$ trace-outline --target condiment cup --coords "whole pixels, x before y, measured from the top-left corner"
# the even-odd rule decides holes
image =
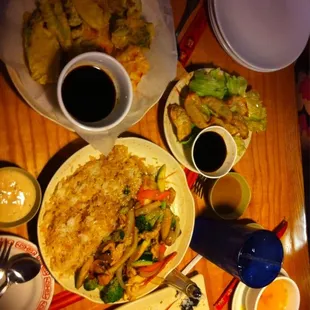
[[[215,188],[220,179],[215,180],[209,190],[208,197],[209,204],[215,214],[221,218],[227,220],[231,220],[238,219],[246,210],[251,200],[251,191],[250,187],[248,183],[244,177],[238,173],[234,172],[230,172],[225,176],[223,177],[229,176],[233,178],[239,183],[241,190],[241,195],[239,204],[235,206],[234,210],[230,213],[225,213],[221,212],[214,206],[212,197]]]
[[[98,52],[87,52],[73,58],[62,70],[57,83],[57,96],[59,105],[63,113],[70,122],[79,128],[90,131],[95,132],[111,129],[121,122],[129,112],[133,98],[133,91],[131,82],[128,74],[122,65],[114,58],[104,53]],[[96,122],[83,122],[73,117],[66,108],[62,96],[62,85],[67,75],[73,70],[82,66],[93,66],[99,68],[109,75],[113,82],[116,89],[116,103],[111,113],[106,117]],[[104,97],[104,88],[103,91],[103,99]],[[104,104],[104,98],[103,100],[102,104]]]
[[[23,169],[15,167],[3,167],[5,168],[0,168],[0,171],[6,171],[4,170],[12,171],[16,171],[22,174],[28,178],[32,183],[34,185],[36,197],[33,205],[29,212],[23,217],[16,221],[8,222],[0,222],[0,227],[3,228],[15,227],[28,222],[35,216],[41,204],[42,195],[41,188],[39,183],[30,173]]]
[[[204,176],[208,178],[212,178],[214,179],[219,178],[225,175],[230,171],[234,164],[237,156],[237,147],[235,142],[231,134],[224,128],[220,126],[210,126],[210,127],[203,129],[196,137],[192,145],[191,152],[191,157],[194,165],[198,172]],[[200,138],[202,134],[207,132],[213,132],[219,134],[222,138],[226,146],[226,157],[223,163],[217,170],[210,172],[202,171],[197,165],[195,161],[194,154],[195,145]],[[208,149],[206,148],[205,152],[213,151],[212,149]]]
[[[285,309],[288,310],[297,310],[299,309],[300,301],[300,293],[298,287],[294,281],[290,278],[281,274],[273,281],[285,281],[287,286],[288,290],[287,304]],[[247,292],[245,297],[245,301],[246,309],[249,310],[258,310],[258,307],[259,301],[264,292],[268,286],[265,287],[260,289],[257,289],[249,288]]]

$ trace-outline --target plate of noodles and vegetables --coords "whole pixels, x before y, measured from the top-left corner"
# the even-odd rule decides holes
[[[235,164],[241,159],[249,145],[253,131],[254,132],[266,131],[267,121],[266,109],[263,105],[258,92],[249,88],[246,79],[240,76],[231,75],[223,71],[219,68],[215,69],[204,68],[191,72],[177,83],[172,90],[167,100],[164,112],[164,132],[169,146],[173,154],[179,162],[192,171],[198,172],[194,166],[191,157],[191,146],[194,139],[201,130],[210,126],[215,125],[224,127],[233,137],[237,145],[238,153]]]
[[[43,258],[50,272],[61,285],[68,290],[99,303],[127,302],[149,293],[157,287],[165,276],[180,263],[188,247],[191,238],[194,222],[194,202],[186,181],[183,170],[172,156],[155,144],[138,138],[123,138],[117,140],[113,149],[108,156],[104,156],[90,146],[87,146],[76,153],[65,162],[56,173],[50,182],[44,196],[38,222],[39,243]]]

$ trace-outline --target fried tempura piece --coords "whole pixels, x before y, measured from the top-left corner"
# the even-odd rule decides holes
[[[44,27],[44,21],[38,9],[31,14],[25,15],[25,20],[23,32],[23,37],[26,60],[28,65],[31,76],[33,79],[41,84],[51,83],[56,82],[59,73],[60,55],[60,47],[55,35]]]
[[[54,34],[55,34],[60,44],[64,50],[68,50],[72,44],[71,36],[71,32],[70,28],[65,12],[64,12],[61,0],[39,0],[38,3],[39,8],[42,14],[43,18],[47,25],[47,28]]]
[[[99,5],[96,1],[88,0],[72,0],[74,6],[76,10],[82,19],[91,27],[95,29],[100,30],[107,27],[109,25],[110,13],[108,9],[104,10],[103,10],[102,6],[104,5]]]
[[[240,115],[236,113],[234,113],[233,118],[231,122],[232,125],[238,128],[240,135],[242,139],[246,139],[248,137],[249,133],[248,127],[247,126],[245,122],[243,117]]]
[[[221,100],[211,96],[201,97],[202,104],[205,104],[221,118],[225,121],[229,123],[232,119],[232,113],[227,105]]]
[[[177,137],[179,141],[181,141],[188,137],[191,133],[192,129],[191,121],[184,108],[183,108],[179,105],[175,104],[171,104],[168,106],[168,110],[170,118],[176,129],[177,133]]]
[[[82,20],[76,10],[73,4],[73,1],[71,0],[62,0],[66,15],[67,15],[68,22],[71,27],[76,27],[81,25],[82,24]]]
[[[237,112],[239,115],[244,116],[248,114],[248,110],[247,105],[246,98],[241,96],[233,96],[226,101],[226,102],[232,111]]]
[[[136,45],[145,48],[150,48],[151,42],[154,36],[154,27],[152,23],[148,23],[142,18],[133,17],[129,17],[126,19],[117,19],[115,23],[114,28],[112,31],[112,41],[116,48],[121,49],[125,48],[129,45]]]
[[[123,16],[124,14],[125,13],[127,0],[108,0],[108,4],[110,12],[119,16]]]
[[[149,68],[149,64],[143,53],[142,49],[140,47],[134,46],[129,46],[126,50],[121,52],[117,53],[116,58],[124,67],[129,75],[134,89],[135,90],[143,75],[144,75],[148,72]]]
[[[186,112],[191,120],[197,127],[202,129],[207,127],[209,126],[208,121],[208,116],[201,112],[199,106],[201,106],[201,98],[195,93],[190,93],[186,98],[184,102],[184,105]]]

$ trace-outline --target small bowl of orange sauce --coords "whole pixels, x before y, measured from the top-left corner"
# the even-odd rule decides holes
[[[0,169],[0,227],[3,228],[15,227],[28,222],[34,217],[40,207],[42,195],[40,186],[37,180],[28,172],[20,168],[12,167],[5,167]]]
[[[299,290],[296,284],[293,280],[288,277],[280,275],[273,282],[267,286],[261,289],[248,289],[245,300],[246,304],[246,309],[257,310],[298,310],[300,303],[300,295]]]

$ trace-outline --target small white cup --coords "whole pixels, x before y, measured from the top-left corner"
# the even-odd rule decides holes
[[[57,96],[60,107],[67,119],[73,124],[82,129],[95,132],[111,129],[121,122],[129,112],[133,98],[133,91],[131,82],[128,74],[122,65],[114,58],[104,53],[98,52],[87,52],[72,59],[63,69],[58,79],[57,88]],[[65,78],[72,70],[82,66],[88,66],[94,66],[100,68],[108,74],[114,83],[116,90],[116,103],[111,113],[105,118],[96,122],[83,122],[73,117],[66,108],[62,99],[62,86]]]
[[[274,280],[275,281],[285,281],[288,288],[288,297],[287,304],[285,309],[288,310],[297,310],[299,309],[300,301],[300,293],[298,288],[296,284],[293,280],[288,277],[281,275]],[[245,300],[246,309],[249,310],[257,310],[259,301],[263,293],[268,286],[265,287],[260,289],[257,289],[249,288],[246,295]]]
[[[224,128],[220,126],[211,126],[202,130],[196,137],[192,145],[191,152],[191,157],[194,165],[198,172],[204,176],[208,178],[212,178],[214,179],[219,178],[225,175],[230,171],[234,164],[237,156],[237,147],[235,142],[233,138],[229,132]],[[226,146],[226,150],[227,152],[226,157],[221,167],[216,170],[212,172],[208,172],[200,170],[198,166],[196,165],[194,157],[194,148],[196,143],[200,136],[207,132],[214,132],[220,135],[223,139]]]

